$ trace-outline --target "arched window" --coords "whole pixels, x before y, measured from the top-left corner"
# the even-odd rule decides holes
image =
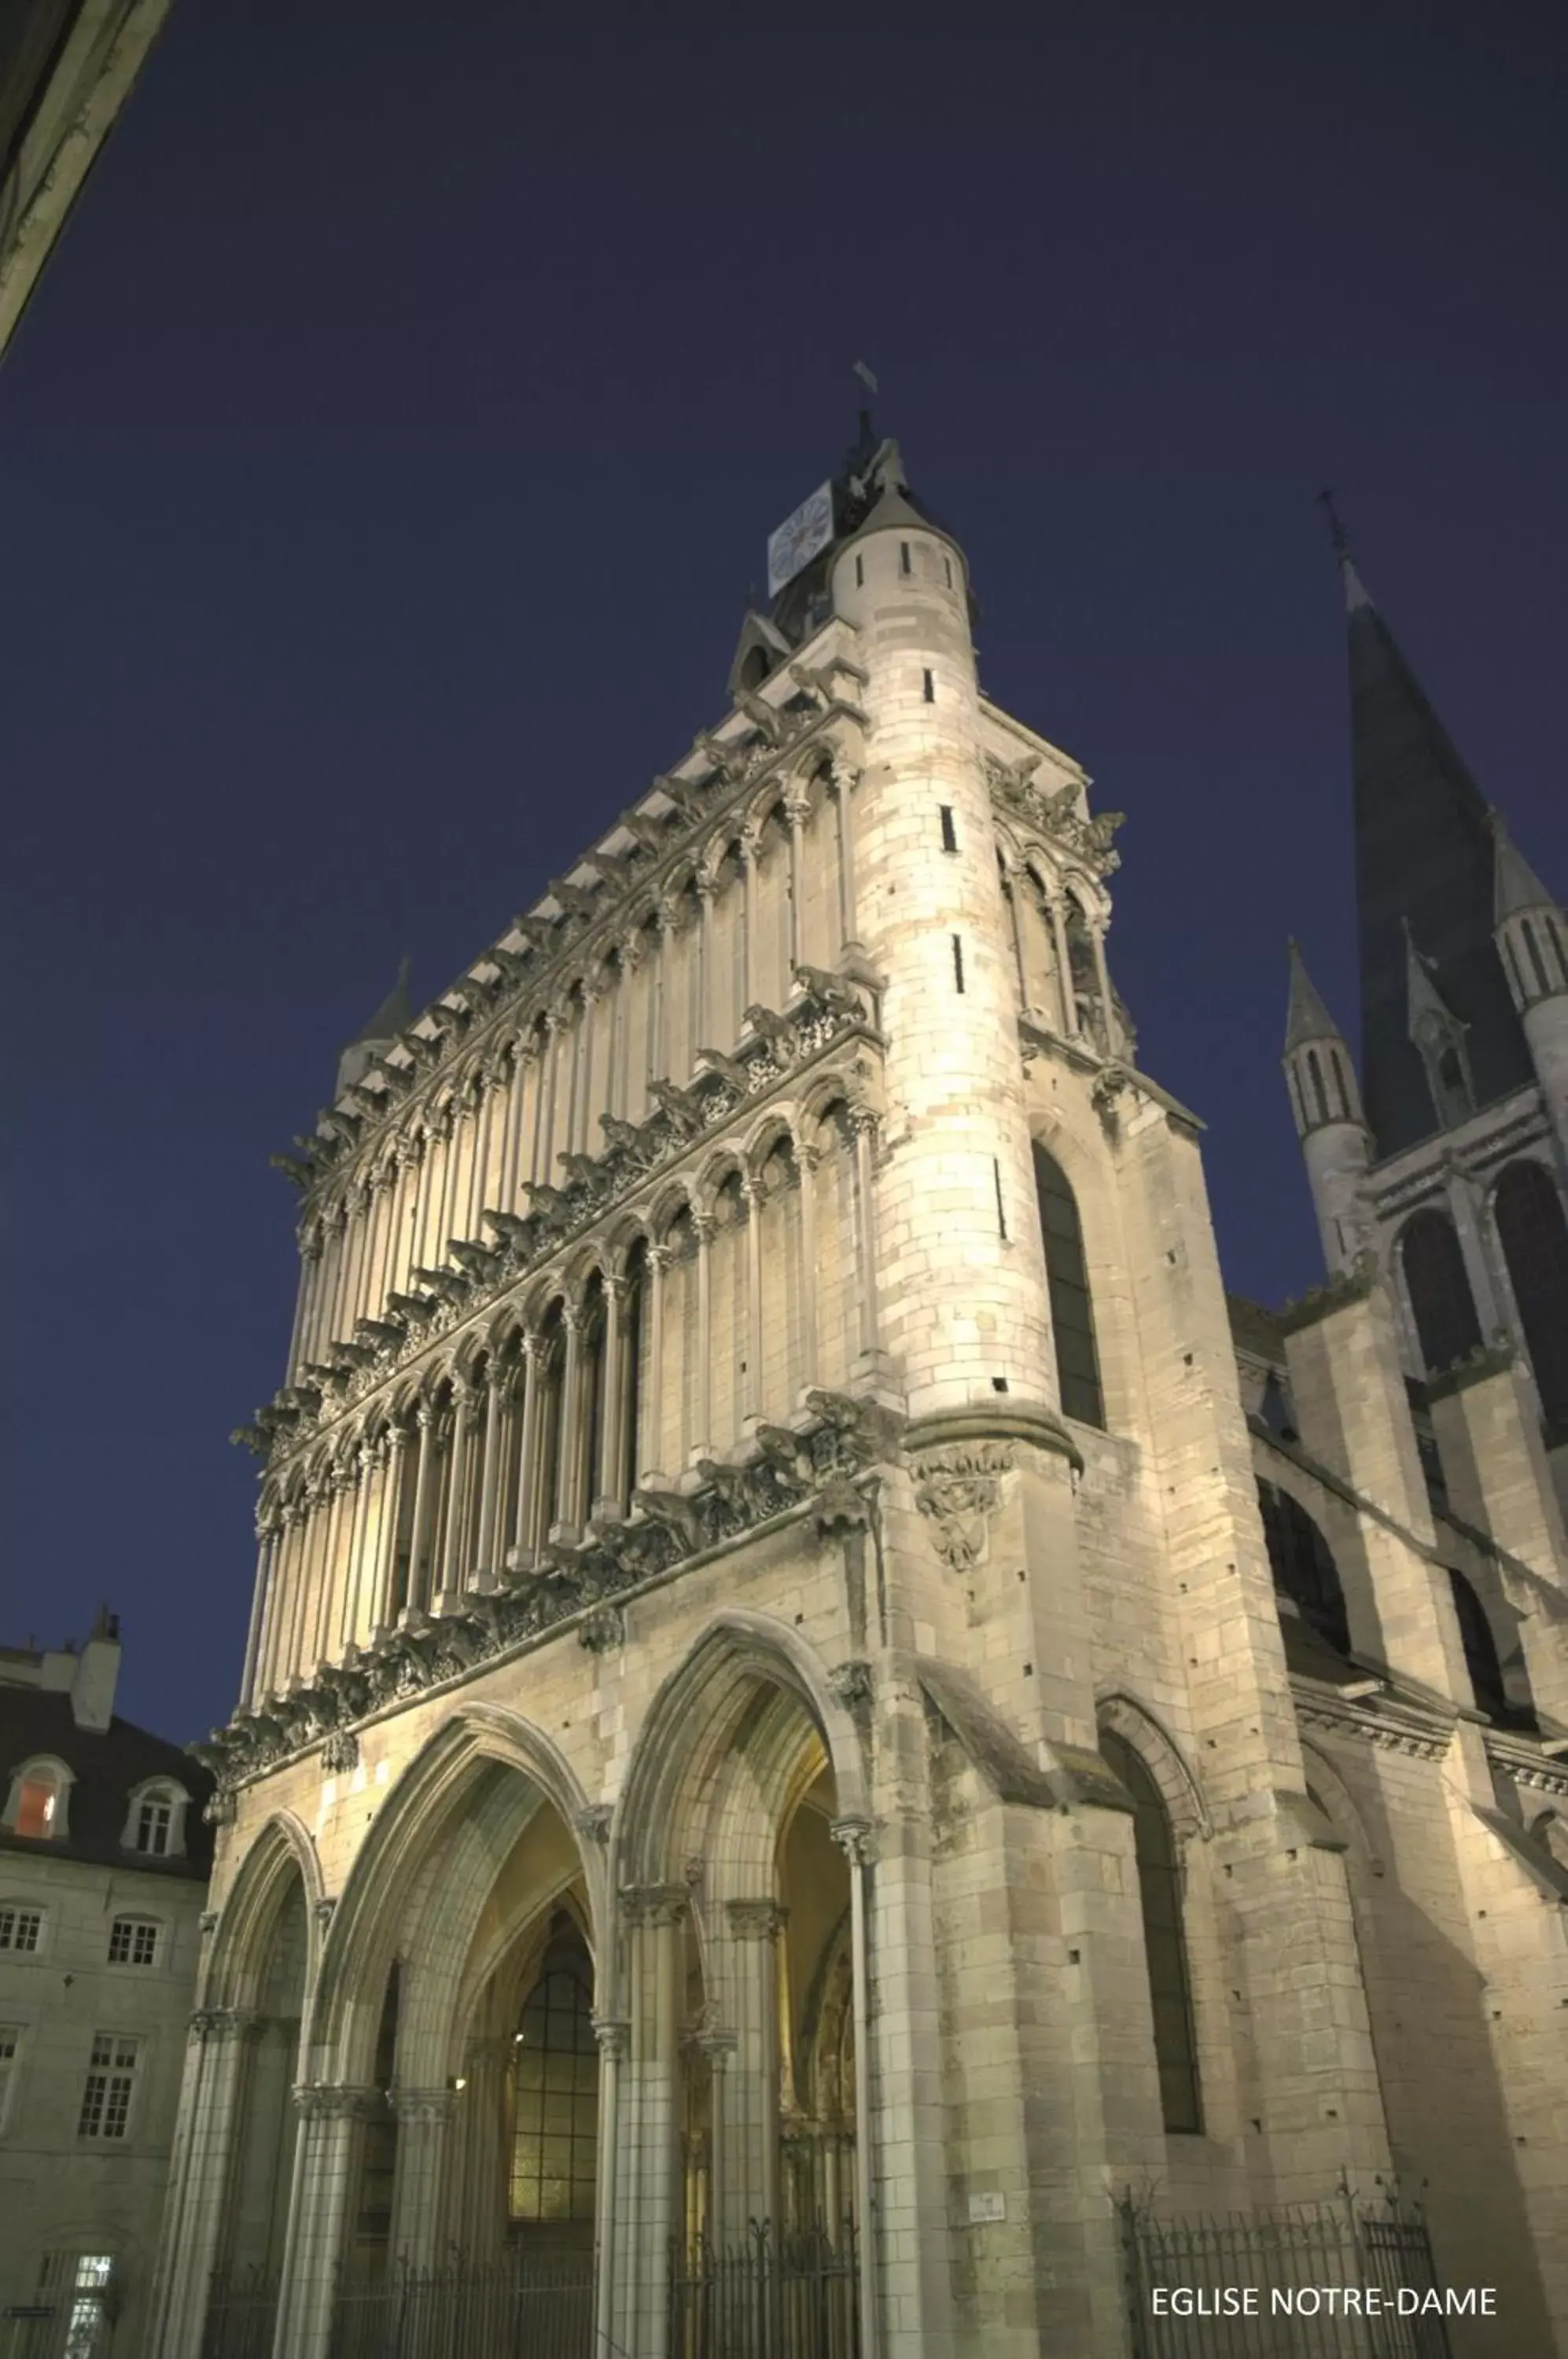
[[[561,1519],[563,1392],[565,1353],[565,1331],[562,1306],[559,1299],[550,1305],[539,1328],[538,1345],[538,1393],[533,1476],[533,1505],[529,1521],[534,1549],[544,1547],[551,1526]]]
[[[598,2097],[598,2051],[593,2027],[593,1966],[582,1934],[564,1912],[559,1912],[536,1980],[523,2007],[516,2040],[516,2128],[510,2176],[510,2211],[514,2221],[539,2223],[593,2220],[594,2205]]]
[[[125,1824],[121,1836],[122,1848],[151,1857],[181,1856],[185,1849],[184,1823],[189,1797],[183,1788],[170,1778],[144,1781],[131,1792]]]
[[[1488,1616],[1479,1596],[1466,1577],[1451,1567],[1449,1575],[1465,1659],[1477,1708],[1495,1721],[1512,1717],[1500,1658]]]
[[[1103,1430],[1105,1422],[1087,1270],[1076,1200],[1065,1175],[1053,1157],[1037,1141],[1033,1149],[1035,1179],[1047,1273],[1061,1402],[1065,1416]]]
[[[62,1840],[69,1834],[69,1798],[72,1774],[63,1762],[44,1756],[22,1764],[12,1775],[5,1821],[6,1828],[15,1834],[36,1840]]]
[[[1568,1429],[1568,1227],[1555,1183],[1543,1165],[1528,1158],[1507,1165],[1498,1180],[1493,1201],[1497,1228],[1519,1310],[1544,1418],[1553,1429]]]
[[[1333,1555],[1318,1525],[1292,1495],[1269,1482],[1258,1480],[1258,1492],[1274,1588],[1293,1602],[1304,1622],[1339,1653],[1349,1655],[1350,1631],[1344,1593]]]
[[[611,1471],[610,1489],[621,1506],[628,1504],[646,1459],[642,1426],[646,1421],[642,1371],[646,1323],[649,1302],[650,1264],[648,1240],[640,1236],[630,1250],[626,1266],[621,1321],[621,1363],[618,1379],[621,1388],[620,1465]]]
[[[1437,1375],[1478,1348],[1483,1339],[1459,1241],[1451,1219],[1443,1212],[1428,1207],[1414,1213],[1400,1233],[1399,1247],[1407,1288],[1426,1374]]]
[[[1135,1848],[1164,2127],[1171,2133],[1199,2133],[1202,2128],[1199,2081],[1183,1931],[1180,1864],[1169,1814],[1157,1784],[1139,1755],[1116,1732],[1101,1728],[1101,1754],[1134,1802]]]

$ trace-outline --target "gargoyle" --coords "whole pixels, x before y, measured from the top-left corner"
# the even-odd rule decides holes
[[[649,1095],[666,1114],[679,1136],[690,1139],[705,1126],[706,1112],[695,1091],[679,1087],[668,1080],[652,1080],[648,1085]]]
[[[632,1504],[651,1522],[659,1524],[677,1537],[684,1552],[694,1552],[705,1543],[699,1516],[692,1501],[685,1495],[665,1489],[639,1486],[634,1492]]]
[[[743,1018],[743,1031],[749,1031],[786,1055],[792,1051],[795,1038],[794,1027],[788,1018],[770,1008],[758,1004],[746,1007]]]

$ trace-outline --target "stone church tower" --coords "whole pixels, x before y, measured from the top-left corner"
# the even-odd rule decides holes
[[[723,2353],[992,2359],[1153,2351],[1149,2281],[1173,2281],[1173,2216],[1372,2202],[1395,2176],[1422,2183],[1440,2277],[1499,2288],[1519,2353],[1568,2350],[1562,2213],[1568,1699],[1563,1528],[1511,1367],[1454,1392],[1443,1446],[1471,1467],[1463,1527],[1431,1506],[1388,1293],[1365,1265],[1282,1321],[1224,1295],[1192,1115],[1143,1072],[1106,962],[1115,817],[1091,815],[1083,770],[978,690],[966,559],[866,423],[841,473],[775,538],[777,598],[744,627],[723,715],[421,1015],[393,1003],[357,1041],[299,1160],[301,1286],[287,1382],[258,1419],[261,1560],[240,1706],[206,1751],[220,1777],[217,1873],[159,2281],[159,2359],[321,2359],[418,2317],[432,2354],[519,2348],[664,2359]]]
[[[1348,625],[1362,1008],[1360,1086],[1345,1042],[1292,947],[1285,1069],[1330,1270],[1344,1271],[1362,1251],[1374,1252],[1394,1291],[1404,1368],[1414,1378],[1436,1377],[1486,1346],[1515,1354],[1541,1422],[1562,1498],[1568,1498],[1568,921],[1484,799],[1364,585],[1335,524]]]

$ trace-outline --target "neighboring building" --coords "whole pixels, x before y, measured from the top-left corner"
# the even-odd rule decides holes
[[[1387,1276],[1397,1307],[1401,1362],[1411,1378],[1438,1378],[1478,1351],[1500,1346],[1517,1357],[1538,1413],[1562,1499],[1568,1499],[1568,923],[1470,776],[1367,590],[1336,529],[1347,605],[1362,1006],[1360,1071],[1292,944],[1285,1067],[1330,1270],[1342,1273],[1369,1251]]]
[[[138,76],[148,51],[169,12],[169,0],[9,0],[0,15],[0,355],[4,353],[71,210]]]
[[[147,2307],[198,1962],[212,1838],[201,1814],[212,1782],[182,1751],[114,1715],[121,1648],[115,1619],[101,1614],[82,1651],[0,1647],[0,1767],[6,1778],[0,1837],[0,2354],[11,2359],[124,2359],[146,2349]]]
[[[260,1567],[239,1709],[205,1751],[220,1779],[214,1900],[163,2251],[158,2359],[320,2359],[404,2332],[420,2351],[936,2359],[1168,2352],[1137,2284],[1399,2281],[1495,2288],[1504,2323],[1453,2321],[1452,2352],[1568,2353],[1568,1551],[1533,1413],[1506,1360],[1476,1361],[1411,1405],[1391,1297],[1368,1262],[1284,1315],[1225,1302],[1192,1115],[1143,1072],[1106,962],[1115,818],[1091,815],[1083,770],[978,691],[966,560],[867,427],[842,472],[773,538],[771,607],[747,617],[717,720],[421,1015],[395,1000],[355,1042],[300,1160],[302,1278],[286,1383],[247,1434],[263,1458]],[[1388,2193],[1424,2188],[1429,2230]]]

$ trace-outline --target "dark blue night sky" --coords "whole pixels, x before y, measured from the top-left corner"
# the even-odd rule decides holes
[[[1334,571],[1314,492],[1336,484],[1363,571],[1477,776],[1550,885],[1568,891],[1565,361],[1565,20],[1548,5],[1296,7],[515,8],[394,0],[181,0],[0,371],[1,725],[9,828],[5,1637],[81,1636],[100,1596],[124,1616],[126,1712],[179,1737],[227,1714],[248,1610],[255,1465],[224,1437],[281,1378],[295,1270],[290,1190],[267,1163],[327,1098],[336,1054],[412,954],[416,997],[431,995],[723,710],[724,672],[768,532],[840,459],[868,361],[918,489],[965,541],[983,605],[982,676],[989,693],[1089,765],[1098,805],[1127,811],[1112,958],[1150,1071],[1206,1118],[1210,1180],[1229,1284],[1276,1299],[1318,1277],[1316,1242],[1279,1070],[1288,932],[1350,1030],[1356,982],[1344,645]]]

